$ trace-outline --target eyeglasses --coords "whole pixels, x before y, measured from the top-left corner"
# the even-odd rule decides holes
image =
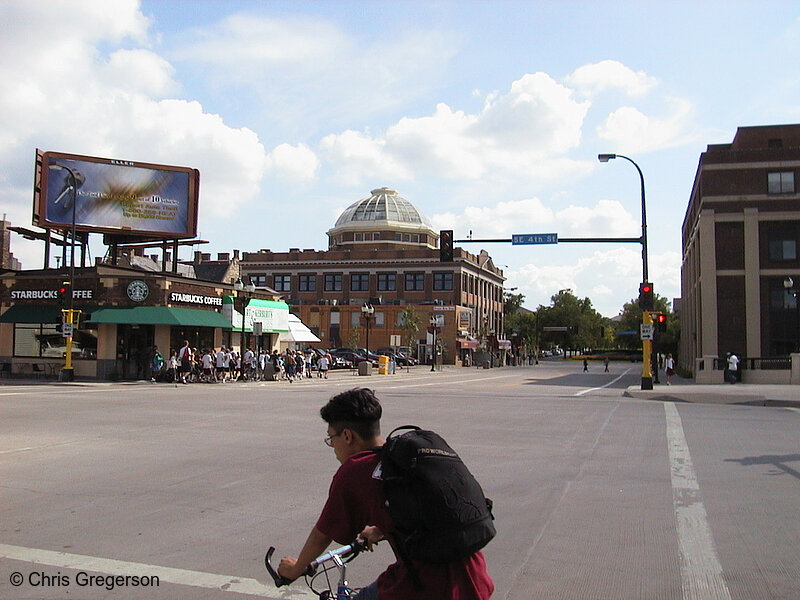
[[[336,433],[328,436],[324,438],[324,442],[327,446],[332,447],[333,447],[333,438],[340,436],[342,434],[343,430],[341,431]]]

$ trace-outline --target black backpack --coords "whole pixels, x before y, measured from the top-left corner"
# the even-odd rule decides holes
[[[403,426],[392,431],[387,438],[385,445],[378,451],[381,457],[381,475],[389,512],[395,526],[394,536],[401,558],[438,563],[450,562],[468,557],[484,547],[495,535],[491,501],[484,496],[481,487],[456,453],[437,433],[414,426]],[[396,435],[401,429],[407,432]]]

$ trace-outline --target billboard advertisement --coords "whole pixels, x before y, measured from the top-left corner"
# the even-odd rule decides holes
[[[199,170],[189,168],[93,157],[37,150],[36,179],[35,183],[33,224],[48,229],[71,229],[74,214],[76,230],[83,231],[174,239],[190,238],[196,236],[199,186]]]

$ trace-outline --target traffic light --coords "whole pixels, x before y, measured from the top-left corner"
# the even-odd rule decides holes
[[[454,258],[453,241],[453,230],[441,230],[440,233],[439,245],[440,253],[440,262],[452,262]]]
[[[59,306],[63,308],[68,306],[71,293],[71,283],[67,281],[63,281],[58,290],[58,302]]]
[[[653,315],[653,320],[655,327],[656,332],[665,332],[667,327],[667,315],[662,313],[658,313]]]
[[[639,293],[639,306],[642,311],[654,311],[654,295],[652,282],[644,282],[640,284]]]

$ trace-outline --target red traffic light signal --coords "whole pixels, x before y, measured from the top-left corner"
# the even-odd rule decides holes
[[[661,332],[666,331],[667,321],[667,315],[662,313],[657,314],[653,315],[653,319],[656,330]]]
[[[62,282],[61,286],[58,289],[57,295],[59,304],[62,308],[68,304],[71,293],[71,282]]]
[[[653,311],[654,307],[654,292],[652,283],[648,282],[644,282],[640,284],[639,293],[639,305],[642,311]]]

